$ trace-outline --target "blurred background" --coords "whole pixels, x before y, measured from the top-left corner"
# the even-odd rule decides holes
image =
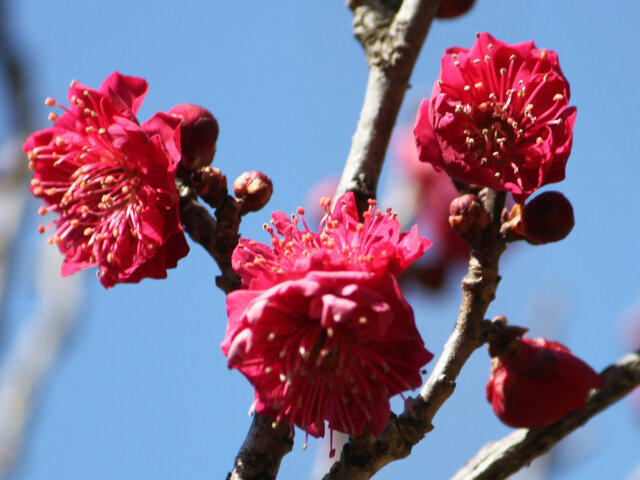
[[[273,210],[294,211],[319,181],[340,174],[359,114],[368,72],[362,49],[352,35],[352,15],[343,2],[322,0],[244,1],[162,1],[0,0],[0,292],[0,469],[8,480],[173,478],[206,479],[225,477],[248,430],[252,388],[237,371],[228,371],[219,347],[226,325],[223,293],[214,286],[217,267],[200,246],[191,243],[192,251],[164,281],[150,280],[105,291],[91,271],[62,280],[58,274],[61,255],[37,233],[39,203],[28,194],[28,176],[20,146],[29,132],[48,127],[46,95],[66,104],[66,89],[73,78],[96,88],[112,70],[146,78],[151,87],[138,116],[141,121],[178,103],[192,102],[212,110],[221,128],[214,165],[232,181],[244,171],[258,169],[272,177],[275,193],[265,210],[244,217],[241,235],[267,242],[261,226]],[[572,103],[578,107],[573,150],[564,182],[544,189],[561,191],[573,202],[577,225],[567,240],[546,246],[514,245],[501,260],[503,279],[487,317],[505,314],[511,322],[529,327],[532,334],[563,342],[598,371],[640,344],[640,289],[637,248],[640,229],[638,138],[640,101],[638,91],[640,2],[478,0],[470,13],[455,20],[435,20],[418,62],[398,122],[400,131],[412,124],[420,99],[430,94],[445,47],[470,47],[478,30],[510,43],[534,39],[538,47],[555,50],[572,88]],[[483,394],[491,363],[485,349],[479,349],[462,372],[455,394],[434,419],[435,428],[408,458],[387,466],[375,478],[448,478],[487,441],[500,439],[511,431],[495,418]],[[640,400],[623,400],[560,444],[553,454],[535,463],[520,478],[583,479],[639,479]],[[464,268],[458,262],[444,273],[436,289],[407,284],[406,293],[428,348],[438,355],[455,322]],[[303,433],[298,432],[293,452],[284,459],[279,479],[311,478],[323,441],[310,440],[308,450],[302,451]],[[381,205],[398,198],[403,186],[399,163],[390,158],[381,181]],[[397,133],[389,155],[405,148],[406,133]]]

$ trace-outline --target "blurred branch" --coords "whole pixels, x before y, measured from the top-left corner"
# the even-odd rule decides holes
[[[499,280],[498,265],[500,257],[505,248],[505,243],[499,234],[500,216],[506,197],[504,192],[498,192],[485,188],[480,194],[483,204],[492,217],[492,222],[479,239],[472,245],[468,271],[462,282],[463,297],[455,329],[445,345],[444,350],[428,380],[417,398],[408,399],[404,413],[398,416],[393,415],[381,435],[376,438],[369,434],[353,438],[345,445],[340,459],[325,476],[325,480],[367,480],[386,464],[409,455],[413,446],[434,428],[431,422],[442,405],[453,393],[458,375],[471,354],[487,340],[488,329],[484,317],[490,302],[494,299]]]
[[[354,14],[354,33],[363,45],[370,69],[369,77],[363,105],[349,155],[336,193],[336,197],[348,191],[354,192],[361,211],[367,207],[366,200],[376,196],[377,185],[393,128],[408,85],[412,71],[440,2],[439,0],[404,0],[398,9],[398,1],[388,0],[349,0],[347,4]]]
[[[531,430],[521,429],[514,432],[500,441],[487,444],[454,476],[452,480],[500,480],[508,477],[530,463],[534,459],[548,451],[562,439],[584,424],[593,417],[628,394],[640,384],[640,349],[625,356],[621,360],[605,369],[601,374],[606,384],[591,394],[584,409],[572,412],[551,425]]]
[[[24,207],[28,192],[27,185],[28,165],[21,152],[15,145],[8,145],[2,153],[0,169],[0,203],[3,207],[0,217],[0,341],[4,324],[4,307],[6,303],[6,280],[11,267],[10,255],[11,249],[23,217]],[[6,0],[0,0],[0,73],[6,80],[7,92],[3,96],[8,103],[5,113],[10,124],[13,123],[16,142],[22,144],[22,138],[29,132],[33,125],[29,107],[27,85],[21,60],[10,41],[9,24],[11,18],[9,14]]]
[[[59,276],[60,260],[57,249],[45,248],[36,277],[36,299],[39,310],[26,320],[13,343],[7,346],[0,372],[0,478],[12,470],[23,448],[24,436],[31,414],[34,401],[39,388],[55,360],[74,323],[82,292],[80,276],[61,283]],[[33,129],[33,121],[29,105],[29,92],[23,62],[10,41],[9,26],[11,19],[6,0],[0,0],[0,70],[6,81],[7,91],[5,97],[10,105],[6,112],[14,126],[14,142],[4,154],[0,179],[0,203],[2,207],[0,218],[0,333],[2,329],[7,299],[7,280],[12,268],[12,249],[18,239],[18,232],[24,216],[24,209],[29,192],[28,185],[28,163],[19,147],[27,133]]]
[[[13,468],[22,448],[24,435],[31,413],[34,400],[42,383],[74,325],[82,295],[82,275],[76,275],[61,281],[59,274],[61,258],[57,249],[44,245],[39,266],[40,271],[36,272],[37,297],[39,302],[37,311],[26,321],[5,360],[0,371],[0,477],[4,476]]]
[[[2,72],[7,81],[9,93],[7,96],[8,101],[14,103],[6,110],[11,113],[11,118],[14,122],[16,131],[21,133],[28,132],[32,129],[33,123],[30,115],[29,100],[28,83],[25,78],[23,64],[20,57],[12,46],[8,29],[9,25],[10,17],[7,6],[7,0],[0,0],[0,61]]]

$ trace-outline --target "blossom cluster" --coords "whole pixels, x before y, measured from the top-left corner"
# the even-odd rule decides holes
[[[257,412],[296,424],[314,436],[324,436],[326,420],[330,429],[357,435],[367,428],[376,435],[381,432],[390,415],[389,397],[421,385],[421,368],[432,358],[415,326],[413,312],[400,291],[395,278],[430,246],[430,242],[418,234],[416,226],[406,233],[400,233],[400,225],[392,212],[381,213],[373,201],[360,222],[353,193],[339,197],[333,208],[329,209],[329,199],[324,200],[326,213],[317,232],[310,230],[300,208],[291,218],[281,212],[273,213],[271,226],[264,227],[272,236],[271,246],[242,238],[233,255],[233,267],[241,277],[243,288],[227,295],[228,326],[222,349],[228,360],[229,367],[239,369],[255,387],[255,408]]]
[[[57,245],[65,257],[61,272],[63,277],[97,264],[100,282],[107,288],[121,282],[137,282],[144,278],[165,278],[167,269],[175,267],[178,260],[187,254],[188,248],[179,218],[179,197],[175,182],[175,173],[181,159],[180,118],[160,111],[141,125],[135,116],[148,90],[148,83],[144,79],[113,72],[96,91],[74,80],[69,88],[69,107],[64,107],[48,97],[45,103],[49,106],[59,105],[65,112],[60,116],[53,112],[48,116],[54,123],[52,127],[36,132],[28,138],[23,147],[34,172],[30,191],[46,203],[39,211],[43,215],[51,211],[59,216],[48,226],[56,231],[48,240]],[[44,232],[48,227],[41,226],[39,231]]]
[[[449,48],[442,59],[440,75],[433,88],[430,98],[424,100],[420,106],[414,130],[420,159],[431,164],[438,170],[444,170],[453,178],[460,181],[512,192],[516,201],[521,202],[541,186],[564,180],[566,163],[572,147],[572,131],[576,115],[576,108],[569,105],[570,92],[569,85],[560,68],[557,54],[551,50],[537,49],[533,41],[511,45],[497,40],[487,33],[480,33],[471,49],[456,47]]]

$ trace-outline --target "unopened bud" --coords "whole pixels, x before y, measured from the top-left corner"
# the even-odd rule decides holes
[[[186,170],[194,170],[200,167],[207,166],[212,162],[216,147],[216,143],[219,132],[218,124],[214,116],[205,108],[192,104],[181,104],[175,106],[168,111],[169,114],[180,118],[182,123],[180,128],[182,157],[181,164]]]
[[[457,17],[469,11],[473,6],[476,0],[442,0],[438,9],[435,15],[437,18],[444,19],[448,19]]]
[[[491,218],[489,214],[478,197],[472,194],[466,194],[453,199],[450,205],[449,214],[449,223],[452,229],[466,240],[471,240],[481,233],[491,222]]]
[[[523,238],[528,242],[535,245],[550,243],[564,239],[571,231],[575,223],[572,205],[566,197],[558,192],[553,191],[543,193],[522,207],[517,204],[509,215],[509,222],[503,226],[502,230],[512,239]]]
[[[234,192],[236,197],[242,201],[242,205],[241,214],[259,210],[265,206],[269,200],[273,192],[273,187],[271,179],[263,173],[259,171],[252,171],[244,173],[234,181]]]
[[[209,205],[214,208],[218,208],[227,194],[227,181],[226,177],[219,169],[208,166],[204,166],[191,173],[191,180],[197,194]]]

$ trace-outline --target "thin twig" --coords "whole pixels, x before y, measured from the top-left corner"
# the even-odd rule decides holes
[[[428,380],[417,398],[408,400],[405,410],[401,415],[392,417],[380,436],[365,435],[353,438],[345,446],[340,459],[325,476],[325,480],[366,480],[388,463],[409,455],[413,446],[419,442],[433,427],[431,422],[439,409],[454,391],[458,374],[472,353],[486,341],[488,331],[484,316],[490,303],[494,299],[499,280],[498,269],[499,259],[506,246],[499,233],[500,213],[504,205],[505,195],[485,188],[481,193],[483,204],[492,217],[492,222],[476,245],[472,245],[468,272],[462,281],[463,295],[460,311],[454,331],[445,345],[444,350]]]
[[[362,109],[352,144],[336,194],[338,196],[348,191],[354,192],[361,210],[367,209],[367,198],[375,198],[379,178],[393,128],[409,82],[410,76],[440,0],[404,0],[396,14],[391,1],[372,0],[368,1],[350,1],[349,5],[354,13],[354,32],[363,45],[370,68],[370,72]]]
[[[593,417],[628,394],[640,384],[640,349],[625,356],[621,360],[605,369],[601,374],[606,384],[591,394],[584,409],[572,412],[551,425],[531,430],[521,429],[514,432],[500,441],[487,444],[454,476],[452,480],[500,480],[508,477],[530,463],[534,459],[548,451],[562,439],[584,424]]]
[[[240,279],[231,267],[231,255],[238,241],[238,230],[240,219],[239,211],[240,207],[236,199],[228,195],[223,205],[215,211],[218,221],[209,213],[208,209],[199,202],[197,196],[191,187],[180,185],[180,213],[181,221],[185,230],[193,240],[202,246],[217,263],[222,274],[216,278],[216,285],[227,294],[234,290],[240,288]]]

